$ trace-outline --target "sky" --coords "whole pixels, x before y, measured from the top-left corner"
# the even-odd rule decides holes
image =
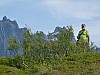
[[[7,16],[8,18],[12,20],[16,20],[18,24],[21,28],[26,26],[27,23],[27,25],[33,32],[33,33],[37,31],[43,31],[46,35],[49,32],[53,32],[55,28],[55,27],[60,26],[58,27],[68,26],[72,26],[74,30],[75,39],[78,33],[80,29],[81,31],[81,25],[82,23],[86,24],[86,27],[90,34],[90,38],[92,43],[93,41],[95,45],[100,46],[100,28],[100,0],[0,0],[0,19],[1,21],[3,16]]]

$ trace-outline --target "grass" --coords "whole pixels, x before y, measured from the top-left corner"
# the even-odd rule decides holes
[[[31,66],[25,69],[24,72],[18,69],[12,67],[1,65],[0,66],[0,75],[26,75],[25,72],[29,74],[27,75],[100,75],[100,53],[94,52],[84,52],[86,53],[81,53],[75,54],[77,53],[73,54],[70,54],[66,57],[60,57],[59,60],[53,60],[52,59],[53,63],[48,63],[50,64],[44,63],[42,64],[38,63],[34,64]]]
[[[63,58],[62,62],[61,62],[58,64],[53,65],[51,68],[52,68],[51,72],[47,73],[50,75],[100,75],[100,53],[92,52],[86,52],[86,53],[72,54],[68,55],[67,57]]]
[[[0,75],[28,75],[26,74],[22,71],[16,68],[11,67],[3,65],[0,65]]]
[[[88,52],[86,53],[72,54],[71,54],[64,59],[63,61],[64,62],[60,64],[60,68],[57,70],[61,71],[62,69],[63,73],[63,74],[72,75],[100,75],[100,53],[92,52]]]

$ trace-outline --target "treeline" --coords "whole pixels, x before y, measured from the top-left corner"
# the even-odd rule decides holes
[[[38,32],[37,30],[37,32],[33,34],[31,31],[32,30],[26,29],[28,30],[24,33],[23,38],[23,39],[22,43],[20,43],[13,37],[12,37],[9,39],[8,50],[17,56],[12,57],[8,57],[6,54],[6,58],[0,59],[1,60],[3,60],[0,64],[2,64],[15,67],[19,69],[21,69],[25,71],[26,71],[31,74],[38,73],[39,70],[40,69],[35,67],[37,63],[39,67],[39,65],[44,65],[44,63],[46,67],[47,66],[50,71],[49,65],[50,67],[50,65],[54,66],[58,64],[61,64],[66,58],[66,57],[71,55],[72,54],[77,54],[82,53],[89,52],[93,51],[94,47],[93,43],[92,42],[90,46],[89,46],[86,44],[83,45],[83,44],[76,45],[73,41],[73,39],[72,41],[74,35],[72,26],[68,26],[67,25],[66,30],[61,30],[59,29],[60,32],[59,33],[54,35],[56,38],[52,40],[51,37],[51,33],[48,33],[48,40],[43,37],[42,32]],[[19,50],[20,46],[21,44],[22,50],[22,54],[20,54],[18,50]],[[11,54],[10,56],[12,56]]]

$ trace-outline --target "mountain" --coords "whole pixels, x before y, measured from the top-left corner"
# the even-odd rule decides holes
[[[22,40],[22,36],[23,34],[26,30],[26,28],[19,28],[19,27],[16,21],[14,20],[15,21],[11,21],[9,18],[8,20],[6,16],[5,15],[1,21],[0,19],[0,56],[4,56],[6,54],[8,47],[7,49],[8,45],[8,42],[9,38],[14,37],[20,42]]]
[[[96,50],[98,52],[100,52],[100,47],[97,47]]]
[[[26,28],[19,28],[18,24],[17,24],[16,20],[12,21],[5,16],[4,16],[2,20],[0,20],[0,57],[3,56],[7,55],[5,54],[8,53],[8,56],[10,52],[8,50],[8,42],[9,38],[14,37],[18,40],[19,43],[22,43],[22,39],[23,33],[28,29]],[[60,32],[60,30],[66,30],[66,27],[60,28],[62,27],[56,27],[54,31],[55,32],[49,33],[52,35],[50,37],[52,40],[56,38],[55,35],[55,34],[59,34]],[[48,38],[48,35],[45,34],[41,31],[39,31],[46,40],[50,40]],[[74,35],[73,36],[72,35],[73,39],[74,44],[76,41]],[[20,46],[19,51],[21,54],[22,49]]]

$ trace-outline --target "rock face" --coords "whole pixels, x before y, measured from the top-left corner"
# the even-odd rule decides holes
[[[22,36],[24,32],[26,29],[27,28],[19,28],[17,23],[14,19],[14,21],[11,21],[9,18],[8,20],[6,16],[5,15],[1,21],[0,19],[0,56],[4,56],[5,55],[8,48],[8,42],[9,38],[14,37],[20,42],[22,40]]]

